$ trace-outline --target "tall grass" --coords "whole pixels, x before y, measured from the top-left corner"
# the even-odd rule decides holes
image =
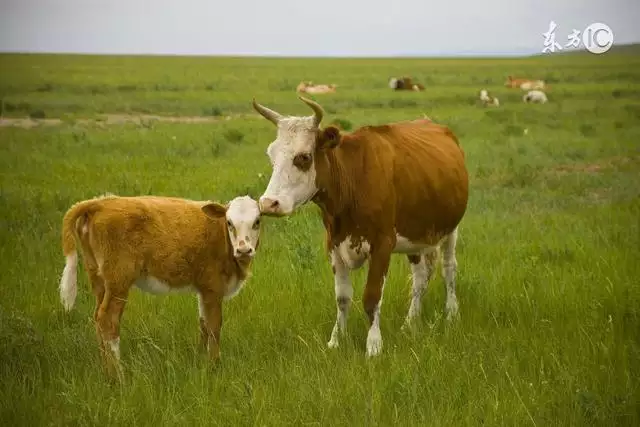
[[[212,123],[92,126],[72,123],[32,129],[0,128],[0,267],[3,291],[0,300],[0,419],[4,425],[400,425],[404,426],[559,425],[631,426],[640,424],[640,263],[640,171],[637,85],[639,57],[610,55],[498,60],[302,60],[38,56],[1,55],[0,96],[16,108],[4,113],[19,116],[37,109],[52,117],[145,111],[157,114],[202,114],[205,108],[218,108],[225,113],[250,112],[252,96],[287,115],[310,113],[295,97],[294,88],[300,79],[338,83],[338,94],[317,98],[327,109],[326,121],[360,125],[429,116],[450,126],[462,140],[471,176],[471,200],[460,231],[458,292],[461,319],[451,328],[443,322],[444,292],[440,274],[430,284],[417,331],[399,332],[409,305],[409,269],[405,257],[394,256],[382,308],[383,354],[372,361],[364,358],[367,323],[360,301],[366,271],[353,272],[355,296],[347,337],[335,351],[326,347],[335,316],[333,281],[324,246],[324,232],[316,206],[307,206],[291,218],[266,220],[252,279],[237,297],[225,303],[221,364],[213,369],[197,351],[198,335],[196,297],[185,295],[150,296],[133,289],[123,318],[122,351],[127,383],[121,387],[109,385],[101,372],[92,318],[94,300],[82,273],[76,309],[64,314],[56,289],[63,265],[59,228],[64,211],[75,201],[106,192],[128,195],[152,194],[227,200],[240,194],[261,195],[271,171],[265,150],[276,134],[270,122],[250,116]],[[547,105],[522,105],[520,92],[501,87],[507,73],[556,79]],[[425,93],[398,94],[388,91],[385,80],[396,74],[410,74],[427,86]],[[473,101],[483,86],[502,99],[500,109],[484,109]]]

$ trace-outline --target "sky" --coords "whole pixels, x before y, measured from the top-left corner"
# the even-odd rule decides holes
[[[573,28],[581,31],[593,22],[607,23],[614,35],[614,45],[640,42],[640,0],[363,0],[325,0],[318,2],[299,0],[61,0],[0,0],[0,52],[23,52],[133,54],[300,56],[383,56],[512,55],[542,53],[544,36],[552,20],[558,25],[555,31],[557,43],[565,45]]]

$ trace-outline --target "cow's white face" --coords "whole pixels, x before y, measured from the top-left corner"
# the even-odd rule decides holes
[[[255,254],[259,243],[260,227],[260,211],[258,202],[247,196],[234,198],[226,207],[215,203],[211,203],[204,206],[203,211],[208,215],[212,217],[225,217],[230,239],[233,249],[234,256],[237,258],[252,258]]]
[[[277,126],[277,137],[268,147],[266,151],[272,166],[272,174],[266,190],[260,198],[260,210],[264,215],[283,216],[292,214],[296,208],[310,200],[317,193],[315,161],[314,157],[318,128],[323,115],[323,110],[318,104],[302,97],[298,97],[313,109],[315,115],[307,117],[284,117],[278,113],[254,102],[254,108],[264,117]]]
[[[317,127],[314,126],[312,117],[291,117],[283,119],[279,122],[276,140],[269,145],[267,151],[272,167],[272,174],[266,190],[260,199],[261,209],[265,214],[278,215],[289,215],[298,207],[311,199],[317,191],[315,179],[316,175],[314,163],[314,156]]]

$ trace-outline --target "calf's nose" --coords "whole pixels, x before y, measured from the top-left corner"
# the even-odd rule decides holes
[[[254,251],[255,250],[251,247],[247,245],[242,245],[244,246],[239,246],[237,249],[237,253],[241,254],[242,255],[251,255]]]

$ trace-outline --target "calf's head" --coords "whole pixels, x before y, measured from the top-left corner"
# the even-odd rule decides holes
[[[286,117],[253,101],[253,107],[265,118],[277,126],[277,132],[276,139],[268,146],[267,153],[272,166],[272,174],[266,190],[260,198],[260,209],[263,214],[273,216],[282,216],[289,215],[294,212],[296,208],[311,200],[318,190],[316,182],[316,168],[315,159],[317,152],[319,125],[323,117],[323,110],[319,104],[303,97],[298,97],[313,110],[313,115],[304,117]]]
[[[215,202],[211,202],[203,206],[202,209],[205,214],[213,218],[225,218],[229,236],[233,249],[234,256],[237,258],[252,258],[255,254],[259,245],[260,225],[260,211],[258,202],[247,196],[237,197],[224,206]]]

